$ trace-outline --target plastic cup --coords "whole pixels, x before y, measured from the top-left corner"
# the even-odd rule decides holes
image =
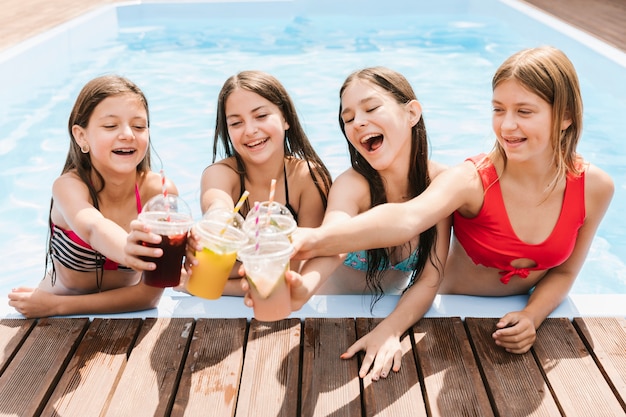
[[[285,273],[289,266],[290,257],[293,252],[293,248],[288,238],[280,233],[273,235],[263,235],[257,245],[253,242],[240,249],[239,257],[243,264],[250,287],[250,295],[253,301],[254,317],[261,321],[274,321],[286,318],[291,312],[291,299],[289,286],[285,280]]]
[[[284,205],[274,202],[265,201],[260,203],[258,211],[252,209],[248,214],[243,225],[243,229],[251,239],[256,239],[257,229],[259,234],[282,234],[286,236],[290,239],[292,234],[297,228],[297,224],[290,212]]]
[[[213,210],[206,213],[200,221],[194,226],[193,230],[203,247],[202,251],[197,251],[195,255],[199,265],[192,266],[192,272],[187,283],[187,291],[192,294],[207,299],[216,299],[220,298],[236,260],[238,249],[248,242],[247,235],[240,229],[243,222],[242,216],[229,210]]]
[[[143,260],[156,263],[156,269],[151,271],[144,271],[143,278],[145,284],[161,288],[179,286],[183,258],[185,254],[188,233],[193,223],[190,207],[180,198],[174,195],[163,196],[157,195],[148,201],[138,216],[139,220],[150,227],[151,232],[161,235],[162,239],[160,244],[154,244],[143,242],[143,246],[160,247],[163,251],[163,255],[157,258],[147,257],[142,257]]]

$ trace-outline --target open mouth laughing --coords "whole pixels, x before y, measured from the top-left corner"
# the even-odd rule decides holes
[[[365,147],[368,152],[372,152],[376,150],[381,147],[384,139],[383,135],[379,134],[373,134],[365,137],[361,139],[360,143]]]

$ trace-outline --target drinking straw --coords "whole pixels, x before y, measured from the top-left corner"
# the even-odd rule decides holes
[[[266,225],[270,225],[271,215],[271,206],[273,202],[275,194],[276,184],[276,179],[272,179],[271,182],[269,197],[268,212],[267,211]]]
[[[166,185],[166,180],[163,169],[160,170],[160,171],[162,186],[162,193],[163,195],[166,214],[166,219],[168,222],[171,221],[170,211],[170,207],[168,197],[168,193]]]
[[[234,221],[234,217],[239,211],[247,198],[249,194],[249,191],[245,190],[238,201],[234,208],[232,212],[232,216],[228,219],[224,227],[220,232],[220,235],[223,235],[226,231],[229,224]]]
[[[255,218],[255,252],[258,252],[259,248],[259,243],[260,227],[259,222],[260,212],[259,207],[260,209],[260,203],[257,201],[254,206]]]
[[[245,190],[238,201],[233,210],[233,214],[239,213],[238,212],[244,203],[249,194],[250,194],[249,191]]]

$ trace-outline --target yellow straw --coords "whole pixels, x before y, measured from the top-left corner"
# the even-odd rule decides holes
[[[250,194],[249,191],[245,190],[241,196],[239,200],[235,206],[233,210],[233,214],[236,214],[241,208],[249,194]]]
[[[220,235],[223,235],[226,231],[229,224],[234,221],[235,213],[236,215],[241,208],[250,193],[248,192],[250,191],[245,190],[238,201],[233,210],[232,214],[233,214],[228,220],[226,223],[225,227],[220,231]]]

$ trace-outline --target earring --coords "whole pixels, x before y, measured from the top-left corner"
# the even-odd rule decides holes
[[[80,148],[82,153],[86,154],[89,153],[90,149],[88,144],[82,144]]]

